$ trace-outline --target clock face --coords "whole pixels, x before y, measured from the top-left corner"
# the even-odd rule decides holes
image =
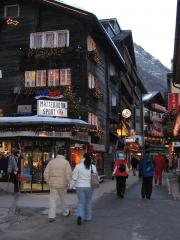
[[[125,118],[129,118],[131,115],[131,111],[128,109],[124,109],[122,112],[122,116]]]

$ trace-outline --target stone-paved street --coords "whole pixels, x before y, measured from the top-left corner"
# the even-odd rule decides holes
[[[44,209],[42,208],[37,209],[23,208],[19,209],[10,224],[1,228],[1,240],[17,239],[36,240],[50,240],[48,239],[59,240],[85,240],[107,240],[117,238],[123,240],[179,240],[180,232],[180,222],[179,218],[180,206],[180,202],[172,200],[172,197],[169,196],[165,187],[154,187],[151,200],[142,200],[140,197],[140,183],[139,183],[128,190],[124,199],[117,198],[115,192],[105,194],[98,200],[94,203],[94,222],[84,223],[80,226],[76,226],[76,217],[74,212],[72,216],[65,218],[59,215],[57,217],[56,222],[50,223],[47,220],[47,215],[44,214]]]

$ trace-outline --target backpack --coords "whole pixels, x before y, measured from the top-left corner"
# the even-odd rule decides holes
[[[146,161],[144,165],[143,171],[143,175],[148,176],[152,174],[154,169],[152,160],[148,161]]]
[[[125,169],[125,164],[121,163],[120,163],[118,167],[118,171],[122,173],[125,172],[126,168]]]

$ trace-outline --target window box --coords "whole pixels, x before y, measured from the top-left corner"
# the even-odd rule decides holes
[[[72,48],[67,47],[63,47],[61,48],[38,48],[34,49],[34,48],[28,50],[28,58],[36,59],[45,60],[52,57],[60,57],[65,54],[71,52],[72,52]]]
[[[98,88],[90,88],[89,91],[89,95],[95,99],[100,100],[104,99],[103,98],[103,95]]]
[[[96,50],[88,51],[88,56],[90,59],[91,60],[96,64],[102,64],[102,60],[97,50],[95,49]]]

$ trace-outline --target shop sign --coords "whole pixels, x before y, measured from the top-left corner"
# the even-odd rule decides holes
[[[67,117],[67,102],[63,101],[57,101],[41,100],[37,100],[37,115],[39,116],[43,116],[60,117]]]
[[[172,109],[176,110],[177,113],[179,109],[179,94],[177,93],[168,93],[168,111],[172,110]]]

